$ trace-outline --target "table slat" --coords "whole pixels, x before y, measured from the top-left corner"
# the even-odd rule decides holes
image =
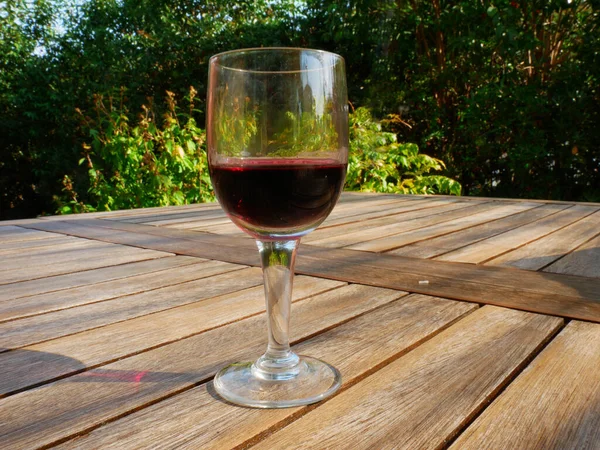
[[[499,448],[579,450],[597,448],[600,444],[600,325],[573,321],[567,326],[531,364],[484,412],[458,439],[451,449],[495,449]]]
[[[51,292],[119,279],[158,271],[170,268],[179,267],[197,262],[204,261],[204,259],[187,256],[170,256],[153,259],[79,272],[71,273],[17,283],[4,285],[0,291],[0,301],[39,295]]]
[[[427,223],[423,223],[426,217],[430,224],[436,220],[441,221],[445,220],[445,215],[455,211],[463,210],[474,206],[467,202],[431,201],[427,203],[427,207],[413,207],[393,214],[382,213],[379,217],[348,221],[340,224],[330,224],[328,228],[325,223],[316,230],[310,233],[303,241],[309,242],[314,245],[320,245],[320,242],[336,242],[340,236],[350,233],[354,233],[361,230],[388,227],[398,227],[402,226],[405,229],[416,229],[421,226],[427,226]],[[460,216],[463,213],[456,213]]]
[[[442,255],[436,258],[437,260],[474,263],[481,263],[507,252],[543,237],[575,222],[597,211],[597,207],[577,205],[545,218],[502,234],[493,237]]]
[[[473,313],[401,358],[259,443],[256,449],[297,448],[351,448],[355,449],[390,448],[439,448],[456,434],[524,365],[557,330],[563,324],[561,319],[486,306]]]
[[[550,264],[578,247],[600,233],[600,212],[596,212],[572,224],[531,243],[486,262],[487,265],[500,265],[517,267],[523,269],[538,270]],[[559,273],[580,274],[579,270],[573,271],[563,271]],[[589,276],[600,276],[598,275],[587,275]],[[600,259],[596,262],[600,264]]]
[[[577,275],[577,276],[600,278],[600,234],[571,253],[560,259],[543,270],[546,272]],[[600,289],[597,294],[600,298]]]
[[[74,259],[41,266],[35,265],[30,265],[17,268],[0,271],[0,285],[43,278],[70,273],[123,264],[139,261],[159,258],[174,255],[171,253],[146,249],[121,246],[117,246],[109,253],[105,251],[104,253],[88,255],[84,254]]]
[[[568,207],[567,205],[539,205],[538,207],[528,210],[490,222],[475,226],[446,235],[409,245],[391,251],[388,253],[419,258],[432,258],[457,249],[474,243],[506,232],[556,213]]]
[[[100,294],[96,293],[97,284],[92,287],[89,298],[80,297],[84,304],[46,313],[0,323],[0,348],[8,349],[21,347],[126,320],[200,300],[209,296],[218,295],[262,283],[261,274],[255,269],[240,270],[245,267],[217,261],[211,261],[177,270],[164,280],[156,277],[153,282],[146,280],[146,290],[143,283],[136,286],[133,280],[130,286],[128,278],[117,282],[122,291],[120,295],[100,286]],[[67,300],[73,302],[80,300],[76,297]],[[179,295],[180,291],[185,291],[187,295]],[[103,294],[109,298],[102,298]]]
[[[448,213],[440,217],[453,220],[436,221],[430,225],[428,217],[423,222],[427,225],[418,229],[409,231],[400,226],[396,228],[395,234],[386,236],[387,233],[378,234],[376,229],[370,230],[362,236],[357,232],[356,237],[358,243],[346,246],[351,249],[367,251],[385,252],[402,246],[447,234],[514,214],[533,208],[538,205],[527,203],[505,204],[493,203],[485,203],[457,211],[458,217]]]

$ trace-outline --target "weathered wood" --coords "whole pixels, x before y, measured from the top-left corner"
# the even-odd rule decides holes
[[[159,258],[129,263],[116,266],[111,266],[79,272],[72,273],[17,283],[4,285],[0,290],[0,301],[10,300],[20,298],[27,297],[103,282],[144,274],[204,261],[204,259],[186,256],[167,256]]]
[[[366,218],[360,221],[352,220],[346,220],[342,222],[333,221],[328,223],[311,233],[302,240],[308,242],[314,245],[321,245],[322,242],[336,242],[340,239],[339,236],[351,233],[358,232],[362,230],[387,226],[400,227],[405,230],[418,228],[421,226],[428,226],[417,219],[437,220],[433,217],[443,221],[442,216],[451,212],[474,206],[466,202],[441,202],[429,201],[426,207],[412,206],[415,202],[411,202],[412,208],[406,206],[404,210],[393,214],[388,214],[380,211],[379,215],[373,218]],[[363,219],[362,214],[357,218]]]
[[[0,256],[4,256],[16,252],[30,251],[58,245],[66,244],[79,241],[79,239],[77,238],[57,234],[52,237],[44,239],[25,241],[3,242],[0,238]]]
[[[86,316],[85,309],[71,309],[88,304],[96,303],[175,285],[208,277],[215,275],[241,269],[247,267],[216,261],[201,261],[197,264],[175,267],[158,272],[148,273],[120,279],[23,298],[13,301],[0,302],[0,322],[31,316],[43,314],[43,317],[31,317],[26,320],[19,320],[10,324],[0,325],[0,347],[6,344],[8,339],[13,345],[17,345],[12,339],[12,331],[16,330],[21,337],[19,341],[26,336],[30,339],[25,345],[37,342],[38,334],[48,326],[52,329],[70,332],[69,327],[69,320],[76,320],[78,327],[82,325],[80,318]],[[111,304],[106,304],[98,310],[94,306],[95,314],[107,308],[111,308]],[[50,313],[69,308],[68,312],[57,314],[47,314]],[[44,332],[40,340],[50,338]],[[65,320],[60,319],[61,314],[65,314]],[[66,323],[65,329],[61,321]]]
[[[319,229],[324,229],[345,224],[353,223],[371,219],[381,218],[414,211],[452,205],[455,203],[459,203],[464,207],[468,206],[467,202],[461,202],[457,200],[439,200],[430,198],[428,199],[420,199],[402,202],[397,205],[382,205],[370,211],[364,211],[359,204],[357,207],[356,214],[349,216],[333,217],[329,216],[322,225],[319,226]]]
[[[185,305],[83,332],[0,354],[0,393],[5,394],[76,372],[72,365],[60,364],[65,357],[72,361],[77,361],[80,369],[99,365],[181,339],[264,311],[264,297],[261,285],[250,289],[243,289],[256,284],[256,280],[247,276],[235,285],[231,282],[207,288],[207,292],[183,288],[180,297],[187,295],[189,302]],[[342,283],[303,277],[298,278],[293,300],[300,299],[339,287]],[[355,298],[366,291],[358,289],[353,291],[343,290],[336,294]]]
[[[600,234],[571,253],[544,269],[545,272],[577,275],[584,277],[591,277],[600,278]],[[600,289],[597,294],[600,298]]]
[[[171,256],[173,254],[159,251],[121,246],[117,246],[110,253],[106,252],[85,257],[85,255],[77,259],[56,262],[50,265],[33,265],[0,271],[0,285],[48,277],[80,271],[88,270],[139,261]]]
[[[479,266],[467,264],[451,264],[432,261],[339,249],[323,249],[306,246],[300,248],[300,256],[296,266],[297,272],[354,282],[451,298],[508,307],[547,314],[576,318],[600,322],[600,280],[573,276],[533,272],[510,268]]]
[[[57,222],[40,223],[29,226],[41,229],[51,230],[69,235],[145,248],[149,248],[181,254],[247,265],[259,265],[260,261],[254,241],[248,237],[242,238],[218,236],[182,230],[103,220],[92,220],[81,219],[74,222]]]
[[[6,271],[25,267],[30,268],[56,264],[81,259],[86,259],[100,257],[106,254],[111,254],[130,250],[128,248],[115,244],[85,239],[78,239],[78,242],[55,246],[32,251],[22,252],[16,255],[10,255],[4,259],[0,271]]]
[[[531,243],[486,262],[487,265],[497,265],[517,267],[523,269],[538,270],[550,264],[578,247],[595,236],[600,233],[600,212],[596,212],[576,222]],[[596,275],[586,275],[589,276],[600,276],[600,267],[596,271]],[[581,274],[563,270],[562,273]],[[596,265],[600,266],[600,256]]]
[[[51,238],[56,237],[55,234],[35,230],[18,226],[7,225],[0,228],[0,242],[3,244],[14,242],[18,242]]]
[[[106,366],[79,374],[36,389],[26,391],[4,399],[0,403],[0,414],[4,420],[0,427],[0,447],[13,448],[27,448],[33,446],[44,446],[98,426],[110,419],[116,418],[207,380],[222,366],[237,360],[257,357],[264,349],[266,338],[265,315],[243,320],[118,361]],[[291,328],[293,341],[307,338],[395,300],[405,294],[382,289],[354,286],[348,286],[300,301],[294,308]],[[198,315],[181,319],[190,324],[209,316]],[[62,364],[82,367],[80,362],[63,357]],[[226,314],[227,307],[220,306],[221,314]],[[166,329],[173,334],[177,328],[171,326]]]
[[[261,284],[262,278],[259,269],[242,269],[244,267],[216,261],[212,261],[180,269],[181,273],[168,273],[169,279],[164,280],[158,279],[152,284],[147,280],[150,289],[146,290],[134,285],[130,288],[139,292],[127,293],[129,279],[117,282],[123,291],[119,296],[118,289],[113,296],[108,290],[108,299],[93,300],[98,291],[94,289],[83,305],[7,322],[0,323],[0,348],[12,349],[100,327],[195,302],[214,296]]]
[[[591,214],[598,210],[598,207],[577,205],[545,218],[510,231],[442,255],[436,258],[437,260],[461,262],[476,263],[481,263],[554,232]]]
[[[572,321],[501,395],[475,421],[458,439],[451,448],[456,449],[496,449],[500,448],[576,450],[598,448],[600,444],[600,350],[600,325]]]
[[[562,323],[560,319],[485,306],[399,359],[322,405],[258,444],[256,449],[291,448],[343,448],[351,444],[352,449],[391,448],[438,448],[455,435],[526,363],[556,331]]]
[[[567,208],[567,205],[539,205],[538,207],[469,228],[446,235],[412,244],[391,251],[388,253],[411,257],[422,258],[431,258],[497,235],[511,230],[556,213]]]
[[[383,252],[416,242],[455,232],[472,226],[491,221],[533,208],[532,204],[526,203],[508,204],[486,203],[459,210],[454,214],[441,215],[440,218],[449,220],[437,220],[415,230],[405,230],[400,227],[396,228],[394,234],[388,233],[377,234],[378,229],[369,230],[363,237],[357,234],[358,242],[347,247],[352,249]],[[429,218],[424,220],[429,223]]]
[[[65,444],[62,448],[106,448],[117,444],[121,449],[157,446],[165,449],[186,446],[190,448],[215,449],[233,448],[244,443],[265,431],[301,413],[301,408],[273,410],[260,410],[238,407],[212,398],[211,384],[205,384],[96,430],[88,435]],[[391,303],[295,346],[296,352],[325,359],[341,371],[344,389],[357,382],[391,360],[404,354],[425,340],[476,308],[476,306],[423,296],[413,295]]]
[[[600,282],[596,279],[546,273],[537,273],[510,268],[481,266],[453,263],[431,260],[427,261],[405,257],[341,249],[330,249],[301,245],[295,271],[304,274],[449,298],[484,303],[585,320],[600,321]],[[251,239],[229,237],[157,227],[117,223],[107,224],[116,228],[103,230],[95,225],[106,226],[106,221],[78,221],[83,224],[76,230],[70,223],[55,223],[83,236],[105,233],[106,238],[133,245],[152,245],[158,249],[174,251],[178,253],[218,259],[238,263],[252,265],[258,264],[256,253]],[[118,233],[116,229],[126,229],[131,231]],[[153,233],[160,234],[160,238]]]

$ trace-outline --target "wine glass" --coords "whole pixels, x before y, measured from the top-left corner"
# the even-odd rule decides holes
[[[295,48],[257,48],[229,51],[210,58],[207,109],[207,138],[210,175],[219,202],[232,221],[257,241],[263,269],[268,328],[268,349],[258,360],[233,364],[218,371],[214,381],[215,390],[225,399],[240,405],[267,408],[297,406],[316,402],[334,393],[342,383],[338,370],[321,360],[295,354],[289,346],[289,329],[294,263],[300,238],[317,227],[331,212],[342,190],[346,172],[348,153],[348,113],[344,59],[338,55],[324,51]]]

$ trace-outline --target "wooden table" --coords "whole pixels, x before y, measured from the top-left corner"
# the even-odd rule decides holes
[[[582,449],[600,447],[600,205],[468,198],[346,194],[323,226],[305,238],[297,261],[291,336],[297,352],[323,358],[341,369],[344,386],[334,398],[313,406],[278,410],[259,410],[233,406],[218,399],[210,381],[217,369],[230,362],[260,355],[266,343],[265,315],[258,256],[254,243],[230,223],[217,204],[198,205],[0,222],[0,405],[0,447],[5,449],[58,448],[322,448]]]

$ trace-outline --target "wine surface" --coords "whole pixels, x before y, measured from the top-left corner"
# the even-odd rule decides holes
[[[346,172],[346,164],[331,160],[305,159],[281,159],[263,160],[255,159],[210,167],[211,177],[215,191],[221,205],[234,222],[250,231],[282,233],[293,233],[313,228],[326,218],[333,208],[342,189]]]

